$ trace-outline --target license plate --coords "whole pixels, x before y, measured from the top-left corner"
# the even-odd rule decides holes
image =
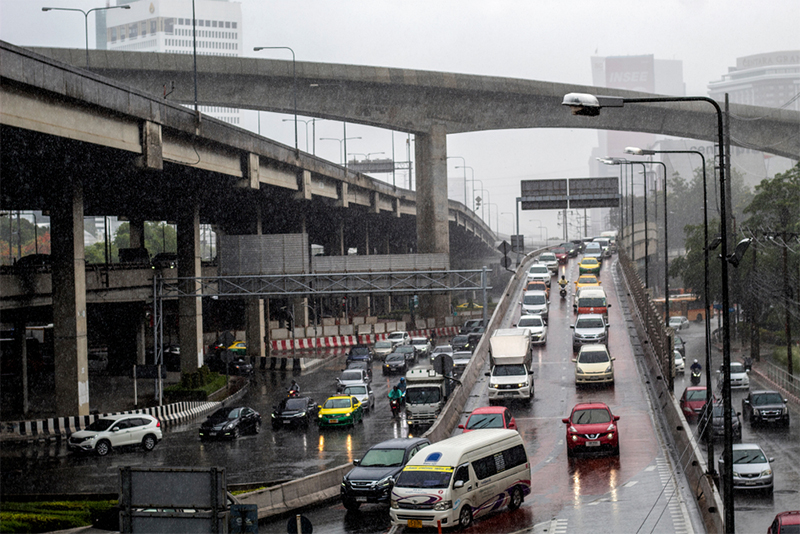
[[[216,436],[217,434],[217,432],[213,431],[208,433],[210,434],[208,435],[212,436]]]
[[[367,502],[367,497],[356,497],[355,501],[356,500],[358,502]]]
[[[283,424],[289,424],[292,422],[289,420],[285,420],[284,419]]]
[[[338,419],[330,419],[327,421],[331,424],[335,424],[338,423]]]
[[[587,441],[586,444],[587,447],[595,447],[600,446],[600,441]]]
[[[410,528],[423,528],[422,521],[423,520],[409,519],[407,525]]]
[[[757,485],[757,482],[753,481],[747,481],[749,482],[745,482],[745,486],[746,485],[750,486]]]

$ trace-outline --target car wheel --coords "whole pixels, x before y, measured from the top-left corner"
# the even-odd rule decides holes
[[[258,421],[256,421],[253,428],[254,432],[254,434],[259,434],[261,429],[261,423]]]
[[[472,521],[472,512],[470,506],[466,503],[462,508],[459,514],[458,525],[458,529],[466,529],[471,525]]]
[[[110,442],[106,440],[102,440],[96,445],[95,450],[98,456],[105,456],[110,452],[111,448]]]
[[[237,427],[233,430],[232,439],[237,440],[240,436],[240,429]]]
[[[349,511],[357,511],[360,507],[360,503],[350,499],[343,499],[343,504],[345,508]]]
[[[142,446],[145,451],[149,451],[153,450],[156,445],[156,440],[154,436],[149,434],[143,438],[142,442]]]
[[[515,487],[512,491],[510,501],[508,506],[509,510],[514,510],[518,509],[521,505],[523,501],[523,495],[522,491],[519,487]]]

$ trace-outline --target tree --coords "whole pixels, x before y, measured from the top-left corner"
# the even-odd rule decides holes
[[[177,250],[177,236],[175,227],[164,222],[145,222],[144,227],[145,246],[151,256],[161,252],[173,252]],[[114,243],[117,248],[130,248],[130,224],[126,222],[120,226],[115,236]]]

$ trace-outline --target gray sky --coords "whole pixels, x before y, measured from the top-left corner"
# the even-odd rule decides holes
[[[242,0],[245,56],[284,59],[280,50],[254,53],[253,46],[290,46],[300,61],[358,64],[498,76],[591,85],[590,57],[653,54],[656,59],[681,59],[687,95],[707,95],[707,83],[720,79],[740,56],[799,48],[800,0],[776,0],[766,3],[749,0],[575,0],[571,2],[544,0]],[[492,207],[491,226],[509,234],[512,229],[514,205],[521,179],[588,177],[590,150],[598,144],[595,131],[579,130],[519,130],[448,135],[448,156],[463,156],[499,210]],[[84,47],[83,19],[80,13],[41,12],[41,6],[89,8],[105,6],[104,0],[0,0],[0,39],[22,46]],[[346,135],[363,139],[348,141],[347,152],[363,154],[381,152],[391,157],[391,132],[349,124]],[[524,212],[520,217],[522,233],[537,238],[541,233],[533,219],[546,226],[548,236],[559,235],[555,212]],[[261,114],[261,133],[289,145],[294,143],[293,124],[281,122],[287,115]],[[463,169],[454,169],[462,160],[449,160],[450,197],[463,202]],[[317,140],[316,154],[338,162],[339,142]],[[317,137],[342,137],[342,123],[317,122]],[[395,134],[396,160],[404,159],[405,135]],[[257,130],[256,113],[247,113],[242,126]],[[94,47],[93,18],[89,17],[89,46]],[[300,149],[305,148],[305,126],[299,124]]]

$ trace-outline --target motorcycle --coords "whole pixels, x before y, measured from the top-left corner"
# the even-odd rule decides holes
[[[562,300],[566,298],[567,294],[567,291],[566,286],[562,286],[559,293]]]
[[[701,380],[701,376],[702,372],[701,369],[692,369],[691,374],[691,384],[693,385],[697,385],[699,384]]]
[[[747,372],[751,371],[752,367],[752,358],[749,356],[745,356],[743,360],[743,364],[746,372]]]
[[[394,398],[390,399],[390,406],[393,418],[397,417],[401,409],[401,399],[397,398]]]
[[[299,386],[294,385],[287,392],[287,398],[295,398],[300,396]]]

